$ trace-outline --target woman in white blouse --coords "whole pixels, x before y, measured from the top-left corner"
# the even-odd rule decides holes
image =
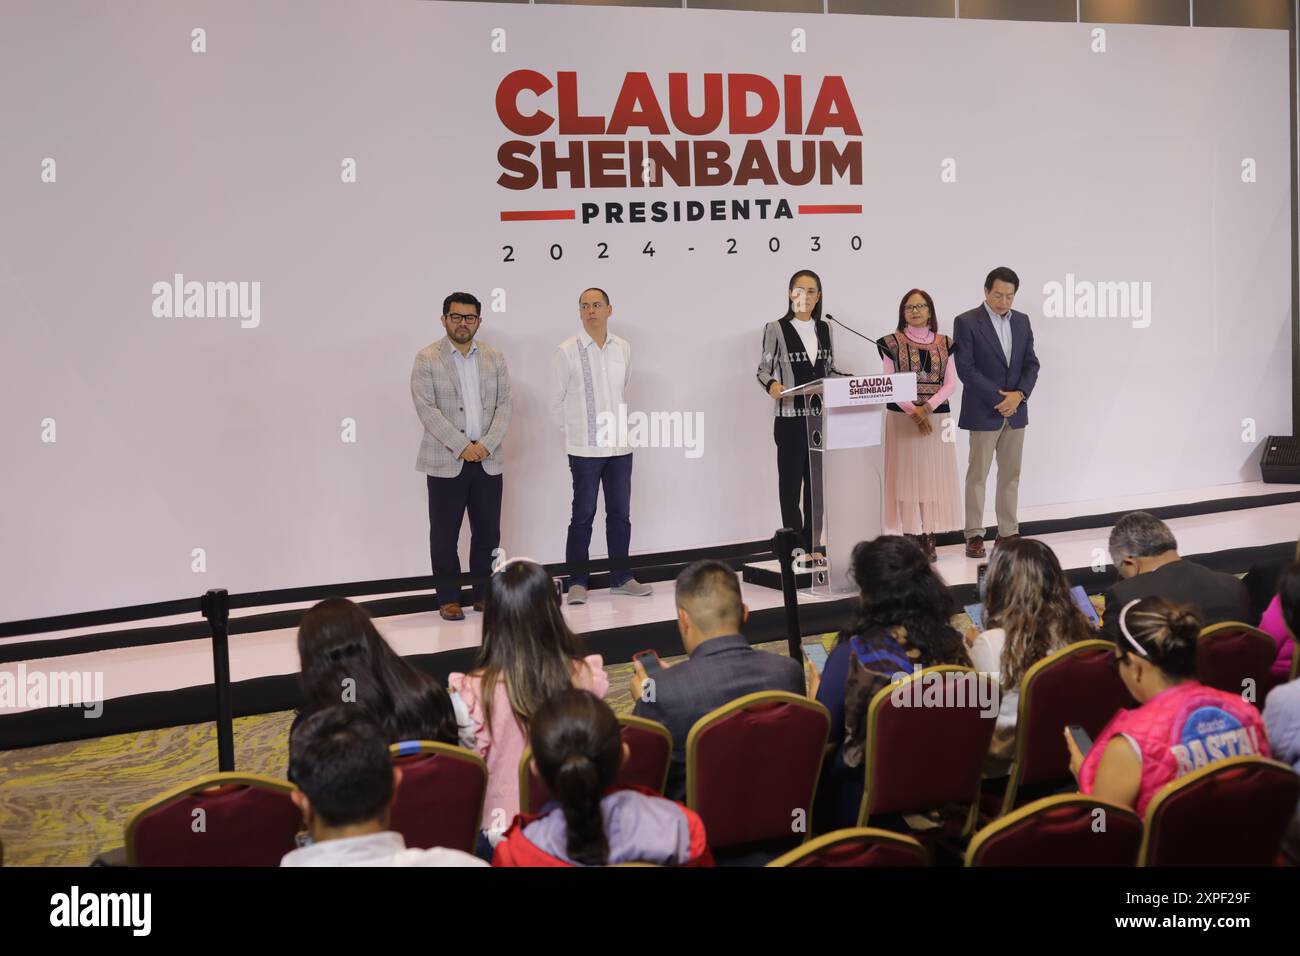
[[[1097,636],[1089,621],[1070,596],[1070,586],[1052,549],[1036,539],[1019,538],[1003,542],[994,550],[986,577],[984,601],[984,632],[972,628],[966,633],[970,656],[976,670],[997,676],[1001,691],[1000,708],[984,776],[993,777],[1007,775],[1014,750],[1020,681],[1030,667],[1047,655],[1068,645]]]

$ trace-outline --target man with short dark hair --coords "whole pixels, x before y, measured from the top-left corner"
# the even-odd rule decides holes
[[[299,788],[291,794],[294,803],[302,812],[312,843],[284,855],[281,867],[356,866],[485,866],[486,862],[465,852],[444,848],[408,849],[401,834],[388,830],[391,807],[403,775],[392,763],[388,744],[380,731],[357,706],[337,705],[306,716],[293,731],[290,742],[290,776]]]
[[[1018,489],[1025,429],[1028,422],[1027,401],[1036,384],[1040,365],[1033,348],[1033,334],[1027,314],[1011,309],[1020,281],[1014,270],[1000,266],[989,273],[984,286],[985,302],[954,319],[954,359],[963,389],[958,427],[969,431],[969,462],[965,481],[966,557],[985,558],[984,535],[985,484],[995,456],[998,468],[995,505],[998,527],[995,544],[1018,537]]]
[[[494,551],[499,545],[502,495],[503,443],[511,415],[511,386],[504,355],[489,345],[473,341],[481,325],[480,301],[469,293],[457,292],[445,297],[441,321],[447,335],[418,352],[411,375],[411,395],[425,430],[415,468],[426,473],[432,574],[436,577],[454,577],[462,573],[457,548],[462,520],[468,510],[471,533],[469,571],[486,576],[491,572]],[[443,585],[436,589],[441,619],[452,621],[465,620],[460,605],[460,588]],[[473,609],[483,611],[484,584],[476,584],[472,590]]]
[[[634,715],[665,723],[673,737],[673,752],[665,796],[684,801],[686,738],[695,721],[709,712],[747,694],[772,690],[806,694],[802,665],[784,656],[754,649],[740,633],[748,614],[734,570],[721,562],[710,559],[689,564],[676,578],[675,595],[679,633],[689,660],[661,669],[650,678],[638,660],[629,689],[635,702]]]
[[[1226,621],[1253,622],[1248,590],[1241,580],[1230,574],[1214,571],[1180,557],[1174,535],[1163,521],[1145,512],[1132,512],[1121,517],[1111,531],[1108,544],[1111,559],[1121,580],[1106,592],[1102,629],[1112,639],[1121,638],[1117,623],[1121,609],[1131,601],[1146,597],[1159,596],[1178,604],[1192,605],[1199,609],[1205,626]]]

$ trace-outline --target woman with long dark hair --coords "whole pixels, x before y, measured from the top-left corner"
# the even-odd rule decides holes
[[[295,727],[304,716],[329,706],[354,703],[365,710],[391,742],[421,739],[450,743],[457,743],[457,722],[450,696],[440,683],[399,656],[379,633],[369,615],[358,604],[343,598],[326,598],[307,611],[301,619],[297,637],[300,666],[299,682],[304,704],[293,721]]]
[[[615,787],[620,768],[629,756],[617,718],[607,704],[587,691],[571,688],[551,696],[534,714],[530,727],[533,766],[554,798],[540,814],[519,815],[495,850],[493,864],[499,866],[603,866],[631,861],[663,865],[713,865],[703,826],[697,814],[678,803],[642,789]]]
[[[448,684],[468,708],[476,750],[487,764],[489,777],[482,822],[487,844],[498,838],[519,811],[518,767],[533,716],[552,695],[576,686],[603,696],[609,687],[601,655],[583,655],[581,642],[564,621],[554,581],[539,564],[527,559],[511,559],[492,575],[487,585],[482,640],[476,664],[468,674],[452,673]],[[487,845],[480,843],[481,854],[486,855]]]
[[[839,634],[819,680],[813,680],[809,692],[830,711],[832,719],[830,741],[835,747],[834,757],[826,761],[817,797],[817,830],[855,826],[863,791],[866,718],[871,699],[894,681],[897,675],[911,675],[915,670],[940,664],[971,665],[962,635],[953,629],[950,622],[956,608],[946,587],[917,543],[900,536],[886,535],[856,545],[851,556],[851,574],[860,592],[853,618]]]
[[[884,373],[911,372],[917,375],[917,401],[888,404],[885,414],[885,450],[884,527],[901,530],[907,537],[916,538],[931,561],[937,560],[935,534],[963,527],[962,501],[958,487],[955,442],[943,440],[942,416],[950,413],[948,399],[957,385],[953,339],[938,332],[938,320],[931,295],[922,289],[911,289],[900,301],[897,328],[879,339]]]
[[[977,670],[997,676],[1001,690],[1000,707],[985,773],[989,776],[1005,776],[1014,751],[1020,682],[1029,668],[1053,652],[1074,643],[1095,638],[1099,635],[1072,597],[1070,585],[1053,550],[1041,541],[1017,537],[994,549],[985,580],[983,633],[972,630],[968,635],[970,657]]]
[[[807,404],[804,396],[782,398],[783,391],[824,378],[834,367],[830,325],[822,319],[823,304],[822,283],[817,274],[809,270],[800,270],[789,280],[785,314],[781,319],[768,322],[764,329],[762,354],[757,369],[757,380],[774,401],[775,416],[773,434],[777,450],[778,487],[782,524],[798,532],[803,549],[811,554],[819,543],[812,541],[813,505],[806,424]]]

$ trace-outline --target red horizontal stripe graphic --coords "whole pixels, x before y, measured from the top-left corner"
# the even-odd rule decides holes
[[[553,210],[503,210],[500,214],[501,221],[507,221],[568,220],[576,219],[576,211],[572,209],[555,209]]]
[[[862,205],[798,205],[798,211],[800,215],[823,214],[862,214]]]

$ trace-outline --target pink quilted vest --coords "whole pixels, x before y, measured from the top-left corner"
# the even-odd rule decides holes
[[[1270,757],[1271,753],[1262,719],[1257,709],[1236,695],[1189,681],[1164,691],[1134,710],[1120,710],[1099,734],[1084,760],[1079,773],[1080,791],[1092,793],[1101,757],[1110,739],[1121,732],[1127,735],[1140,747],[1142,766],[1141,781],[1136,807],[1137,814],[1143,815],[1150,800],[1159,789],[1176,778],[1220,759],[1246,755]]]

